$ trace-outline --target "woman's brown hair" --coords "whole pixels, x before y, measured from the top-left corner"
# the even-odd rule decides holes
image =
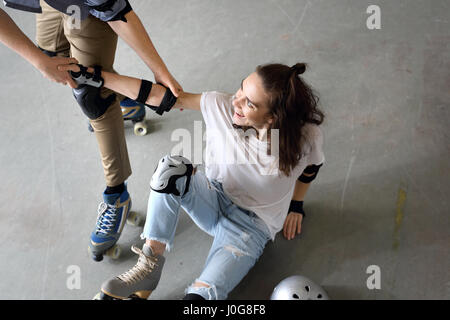
[[[279,129],[279,170],[288,176],[293,168],[297,165],[303,154],[302,146],[304,139],[303,127],[308,123],[319,125],[324,121],[324,115],[322,111],[318,109],[319,98],[311,87],[299,76],[305,72],[307,65],[304,63],[298,63],[291,67],[281,64],[271,64],[261,65],[256,68],[256,73],[260,76],[265,90],[269,97],[268,107],[273,120],[270,129]]]

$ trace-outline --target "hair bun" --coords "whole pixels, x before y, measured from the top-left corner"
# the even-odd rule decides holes
[[[298,63],[291,67],[292,72],[296,73],[295,74],[295,75],[299,75],[303,74],[306,70],[306,64],[304,63]]]

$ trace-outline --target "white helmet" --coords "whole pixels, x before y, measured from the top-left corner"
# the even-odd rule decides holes
[[[316,284],[311,280],[303,276],[298,275],[294,275],[287,278],[281,281],[275,288],[271,296],[270,300],[329,300],[328,296],[324,289],[320,286]]]

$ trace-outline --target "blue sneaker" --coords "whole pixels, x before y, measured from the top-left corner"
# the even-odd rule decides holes
[[[103,202],[99,204],[96,226],[95,230],[91,234],[91,239],[89,248],[94,260],[97,261],[102,261],[104,253],[115,259],[120,255],[120,248],[116,244],[120,236],[128,217],[131,207],[131,199],[125,185],[125,190],[120,194],[107,194],[103,193]]]
[[[134,133],[139,136],[143,136],[147,134],[148,129],[145,120],[146,111],[145,110],[145,105],[137,102],[129,98],[124,98],[120,103],[122,114],[124,120],[131,120],[134,124]]]

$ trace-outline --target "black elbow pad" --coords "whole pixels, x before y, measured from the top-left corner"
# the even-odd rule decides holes
[[[146,103],[147,100],[152,88],[153,82],[142,79],[138,97],[134,100],[145,105],[154,111],[159,115],[161,115],[165,112],[169,112],[175,103],[176,103],[177,99],[167,87],[160,105],[158,106],[153,106]]]
[[[302,174],[298,179],[301,182],[305,183],[309,183],[313,181],[315,179],[320,168],[323,164],[323,163],[319,165],[311,165],[305,168],[305,169]],[[312,175],[310,176],[306,176],[305,174]]]

